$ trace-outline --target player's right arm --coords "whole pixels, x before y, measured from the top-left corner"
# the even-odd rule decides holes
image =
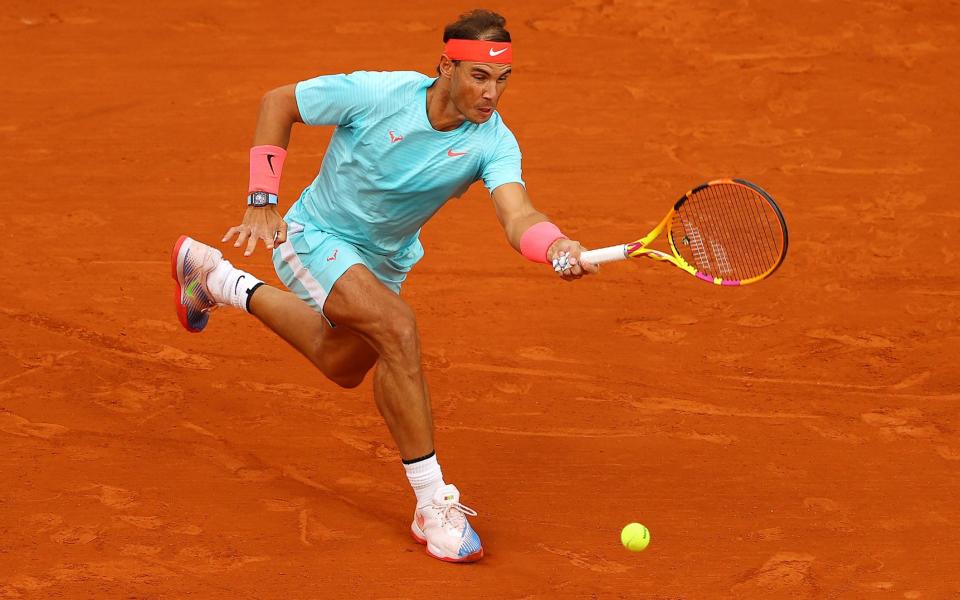
[[[251,157],[251,173],[250,192],[258,191],[271,192],[275,195],[279,185],[280,172],[293,125],[303,122],[295,95],[296,83],[271,90],[263,96],[255,129]],[[286,223],[277,209],[277,204],[269,204],[262,207],[248,206],[240,225],[230,228],[223,237],[222,242],[227,242],[236,235],[234,246],[239,247],[246,244],[244,255],[249,256],[254,250],[259,239],[264,241],[266,248],[272,250],[275,244],[286,242]]]
[[[279,188],[279,176],[293,124],[298,122],[313,126],[330,125],[341,127],[353,127],[374,110],[388,110],[398,103],[406,102],[426,76],[410,72],[378,73],[359,71],[349,74],[324,75],[272,90],[264,96],[254,136],[254,146],[251,150],[251,180],[250,191],[263,190],[275,195],[261,198],[276,204],[276,194]],[[248,208],[243,224],[228,231],[223,242],[237,235],[236,247],[246,244],[245,256],[251,254],[258,240],[262,239],[269,250],[286,240],[286,224],[273,205],[261,208]]]

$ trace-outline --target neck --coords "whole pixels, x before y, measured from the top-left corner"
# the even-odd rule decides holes
[[[436,131],[450,131],[459,127],[466,119],[457,109],[450,96],[448,81],[441,77],[427,90],[427,115],[431,125]]]

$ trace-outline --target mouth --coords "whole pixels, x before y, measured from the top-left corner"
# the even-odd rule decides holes
[[[494,109],[493,107],[478,107],[477,110],[479,112],[483,115],[486,116],[490,116],[492,113]]]

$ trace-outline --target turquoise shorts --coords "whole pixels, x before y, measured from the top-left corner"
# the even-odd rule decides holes
[[[313,228],[307,228],[297,222],[289,222],[287,241],[274,249],[272,257],[276,272],[286,287],[322,315],[325,301],[337,280],[353,265],[360,264],[366,267],[388,288],[398,294],[409,271],[422,254],[420,245],[398,256],[388,257],[371,253],[342,239],[335,234]]]

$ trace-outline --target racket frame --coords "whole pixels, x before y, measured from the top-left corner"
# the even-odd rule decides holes
[[[740,286],[755,283],[770,276],[784,262],[788,244],[788,235],[785,220],[779,207],[770,195],[758,186],[745,180],[725,178],[710,181],[693,188],[676,201],[673,207],[655,228],[642,238],[631,243],[582,252],[581,259],[597,264],[643,256],[655,260],[668,262],[703,281],[722,286]],[[671,232],[673,217],[679,208],[694,194],[705,188],[720,184],[729,184],[742,185],[761,195],[773,209],[778,219],[783,238],[783,247],[776,263],[762,274],[742,280],[733,280],[710,276],[698,270],[684,260],[674,242]],[[656,239],[665,229],[667,233],[667,238],[672,254],[645,247]]]

